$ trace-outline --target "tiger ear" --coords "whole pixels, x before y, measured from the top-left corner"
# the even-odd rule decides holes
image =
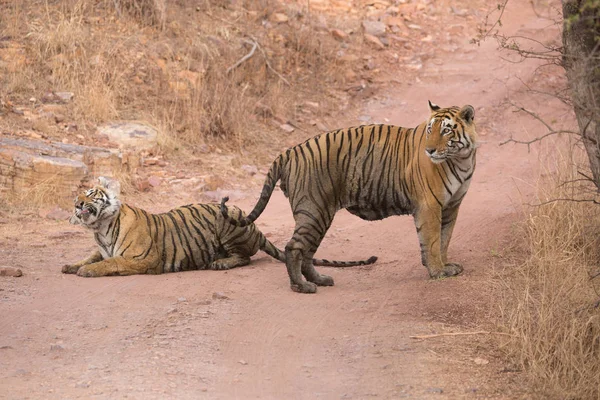
[[[119,197],[121,188],[120,183],[116,180],[110,179],[102,176],[98,178],[99,185],[104,188],[109,192],[115,197]]]
[[[459,114],[460,118],[466,122],[470,124],[474,121],[474,116],[475,112],[474,108],[470,105],[466,105],[460,110]]]
[[[440,108],[438,105],[437,105],[428,100],[428,102],[429,108],[431,113],[433,113],[441,109]]]

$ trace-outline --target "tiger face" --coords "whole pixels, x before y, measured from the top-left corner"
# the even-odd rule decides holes
[[[103,221],[110,221],[118,213],[121,204],[117,197],[117,193],[110,189],[110,184],[105,178],[100,178],[100,184],[78,195],[74,201],[74,212],[69,221],[72,224],[80,224],[92,229],[96,229],[101,226]]]
[[[456,107],[442,109],[433,103],[429,102],[431,114],[429,121],[426,126],[426,131],[425,154],[436,164],[442,163],[448,159],[469,157],[476,146],[477,141],[474,120],[474,110],[472,106],[467,105],[460,109]]]

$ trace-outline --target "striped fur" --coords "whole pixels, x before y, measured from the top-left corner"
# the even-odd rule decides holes
[[[260,249],[279,261],[285,262],[285,254],[274,246],[252,223],[242,228],[230,224],[221,215],[218,204],[197,204],[183,206],[161,214],[151,214],[141,209],[121,203],[109,187],[97,186],[76,197],[75,211],[70,221],[74,224],[81,224],[93,231],[98,248],[91,256],[75,264],[63,266],[62,271],[88,277],[112,275],[155,274],[201,269],[224,270],[248,264],[251,257]],[[339,262],[314,259],[316,265],[345,266],[361,265],[376,261]],[[232,207],[228,214],[229,218],[240,219],[246,217],[238,207]]]
[[[262,213],[278,180],[283,192],[289,199],[296,224],[293,236],[285,247],[287,267],[292,289],[299,292],[314,293],[317,285],[333,285],[332,278],[316,272],[309,260],[317,249],[339,209],[345,209],[365,220],[378,220],[394,215],[413,214],[421,246],[422,262],[432,278],[456,275],[462,272],[462,266],[447,261],[447,251],[460,205],[467,191],[474,171],[477,142],[473,106],[442,108],[430,103],[430,118],[413,129],[387,125],[369,125],[334,131],[317,136],[282,153],[273,163],[266,178],[260,199],[248,216],[238,220],[231,218],[225,205],[226,197],[221,203],[222,214],[233,224],[242,227],[253,223]]]

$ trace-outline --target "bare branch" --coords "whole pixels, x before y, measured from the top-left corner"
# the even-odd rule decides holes
[[[289,86],[291,86],[291,85],[288,80],[284,77],[272,67],[265,52],[260,45],[258,47],[261,52],[263,55],[266,64],[269,69],[274,73],[284,82]],[[256,39],[252,38],[255,41],[258,45],[258,41]]]
[[[252,42],[253,46],[249,53],[247,54],[239,60],[233,65],[228,68],[227,67],[226,73],[229,74],[232,70],[236,68],[244,62],[252,57],[255,51],[258,46],[258,42]],[[249,43],[251,42],[247,41],[245,42]]]
[[[558,198],[556,199],[555,199],[536,204],[526,203],[525,204],[529,206],[535,207],[539,207],[545,205],[550,204],[561,201],[564,201],[580,203],[587,203],[600,204],[600,201],[595,199],[578,199],[562,198]]]
[[[552,131],[545,134],[539,137],[537,137],[529,141],[524,141],[516,140],[512,137],[504,141],[499,144],[500,146],[504,145],[508,143],[524,144],[527,145],[528,153],[531,149],[530,148],[533,143],[540,141],[549,136],[562,133],[577,134],[579,134],[577,132],[566,130],[560,130],[556,131],[552,130]]]
[[[447,336],[455,336],[472,335],[483,334],[494,335],[515,336],[510,334],[501,332],[485,331],[476,331],[472,332],[455,332],[436,334],[425,335],[421,335],[409,336],[409,338],[414,339],[426,339]]]

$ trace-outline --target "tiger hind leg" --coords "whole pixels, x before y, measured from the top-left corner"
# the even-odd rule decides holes
[[[226,270],[241,266],[248,265],[251,261],[250,257],[238,255],[232,255],[232,256],[215,260],[209,265],[209,269],[214,270]]]
[[[331,223],[332,218],[328,221],[321,221],[318,225],[313,218],[309,218],[303,213],[299,213],[295,215],[296,223],[294,234],[286,246],[285,250],[286,258],[286,265],[292,290],[301,293],[315,293],[318,286],[333,286],[334,282],[332,277],[318,273],[315,269],[312,261],[312,257],[316,251]],[[302,276],[306,277],[306,282]]]

